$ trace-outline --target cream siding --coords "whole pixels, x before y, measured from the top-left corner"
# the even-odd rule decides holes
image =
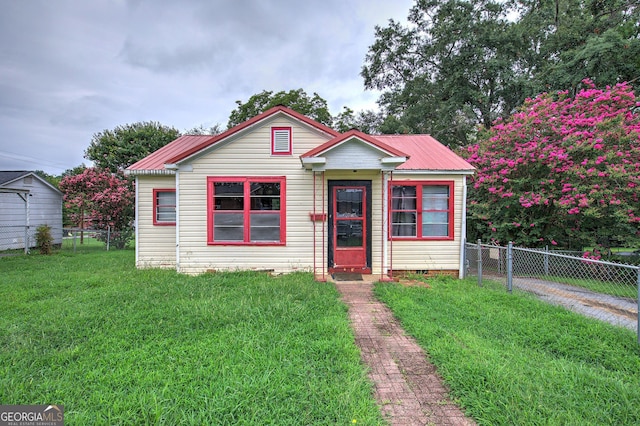
[[[405,172],[393,174],[393,181],[454,181],[454,239],[449,241],[389,241],[385,231],[387,218],[383,211],[383,173],[378,170],[382,153],[360,142],[348,142],[326,153],[327,165],[332,170],[314,173],[301,167],[300,156],[330,139],[329,135],[324,134],[294,119],[278,116],[262,122],[180,164],[178,200],[178,224],[179,238],[176,251],[176,226],[153,226],[153,188],[172,188],[175,183],[174,177],[139,176],[138,198],[139,254],[137,266],[175,266],[180,272],[195,274],[209,271],[255,269],[281,273],[299,270],[315,272],[318,277],[327,275],[327,257],[330,245],[326,220],[313,221],[309,214],[328,215],[328,180],[370,180],[372,185],[371,239],[372,271],[374,275],[382,274],[385,270],[458,270],[460,265],[460,249],[464,175],[410,174]],[[284,176],[286,181],[286,245],[207,245],[207,177],[233,177]],[[271,155],[271,127],[292,127],[292,156]]]
[[[393,178],[393,182],[405,181],[454,181],[454,239],[443,241],[430,241],[420,240],[416,241],[396,240],[391,242],[392,266],[393,270],[427,270],[431,271],[446,270],[459,270],[460,264],[460,249],[461,237],[460,233],[462,216],[463,194],[463,184],[465,177],[460,175],[416,175],[396,174]]]
[[[175,188],[175,176],[138,176],[138,200],[137,239],[136,243],[138,252],[136,266],[142,268],[154,267],[169,268],[174,268],[176,264],[176,226],[157,226],[153,224],[153,190]]]
[[[193,168],[191,172],[180,172],[180,210],[179,221],[180,233],[179,250],[180,254],[179,271],[189,273],[200,273],[209,270],[261,269],[283,272],[299,270],[311,271],[313,267],[313,223],[309,217],[313,207],[313,173],[303,170],[299,156],[328,140],[329,136],[317,132],[295,120],[280,117],[272,120],[267,120],[231,142],[221,146],[206,155],[199,156],[190,162]],[[221,245],[207,245],[207,180],[208,176],[286,176],[286,246]],[[292,156],[271,155],[271,127],[286,127],[292,127]]]

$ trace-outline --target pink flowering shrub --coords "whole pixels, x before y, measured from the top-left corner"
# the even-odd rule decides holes
[[[70,210],[69,216],[76,227],[107,230],[111,226],[111,240],[113,245],[119,248],[124,248],[133,237],[134,199],[133,183],[124,177],[122,172],[115,173],[95,168],[87,168],[80,174],[64,177],[59,186],[64,195],[65,206]]]
[[[462,154],[478,169],[470,184],[468,209],[469,239],[493,240],[502,243],[510,241],[523,246],[539,247],[554,243],[561,247],[579,248],[617,241],[635,244],[640,238],[640,107],[630,86],[625,83],[599,90],[589,81],[585,80],[586,87],[573,98],[565,92],[546,94],[527,100],[520,110],[504,121],[497,121],[492,128],[482,134],[479,143],[470,147]]]

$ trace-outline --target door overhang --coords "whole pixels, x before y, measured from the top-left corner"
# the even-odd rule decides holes
[[[324,144],[306,153],[300,157],[304,169],[320,172],[334,170],[374,170],[391,171],[407,161],[409,157],[404,153],[377,140],[373,137],[358,131],[353,130],[331,140]]]

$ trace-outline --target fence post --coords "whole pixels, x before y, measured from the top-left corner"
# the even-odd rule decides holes
[[[110,225],[108,225],[107,232],[107,239],[106,250],[109,251],[110,241]]]
[[[482,288],[482,254],[481,239],[477,239],[477,260],[478,280],[478,286]]]
[[[513,270],[513,244],[511,241],[508,243],[507,250],[507,284],[508,292],[512,292]]]
[[[77,232],[76,230],[72,230],[73,238],[73,252],[75,255],[76,251],[76,246]]]
[[[640,345],[640,267],[638,267],[637,270],[637,278],[638,296],[637,301],[638,307],[637,326],[637,330],[638,342]]]
[[[544,261],[544,272],[545,276],[548,276],[549,274],[549,249],[548,245],[545,246]]]

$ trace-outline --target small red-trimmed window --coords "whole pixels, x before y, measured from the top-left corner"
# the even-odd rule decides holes
[[[450,240],[454,238],[453,231],[454,208],[453,199],[453,182],[404,182],[391,184],[390,204],[391,220],[391,237],[395,239],[419,239]]]
[[[292,133],[290,127],[272,127],[271,130],[271,151],[272,155],[292,155]]]
[[[154,225],[175,225],[176,221],[176,194],[175,189],[153,189],[153,221]]]
[[[285,177],[208,177],[208,244],[285,245]]]

